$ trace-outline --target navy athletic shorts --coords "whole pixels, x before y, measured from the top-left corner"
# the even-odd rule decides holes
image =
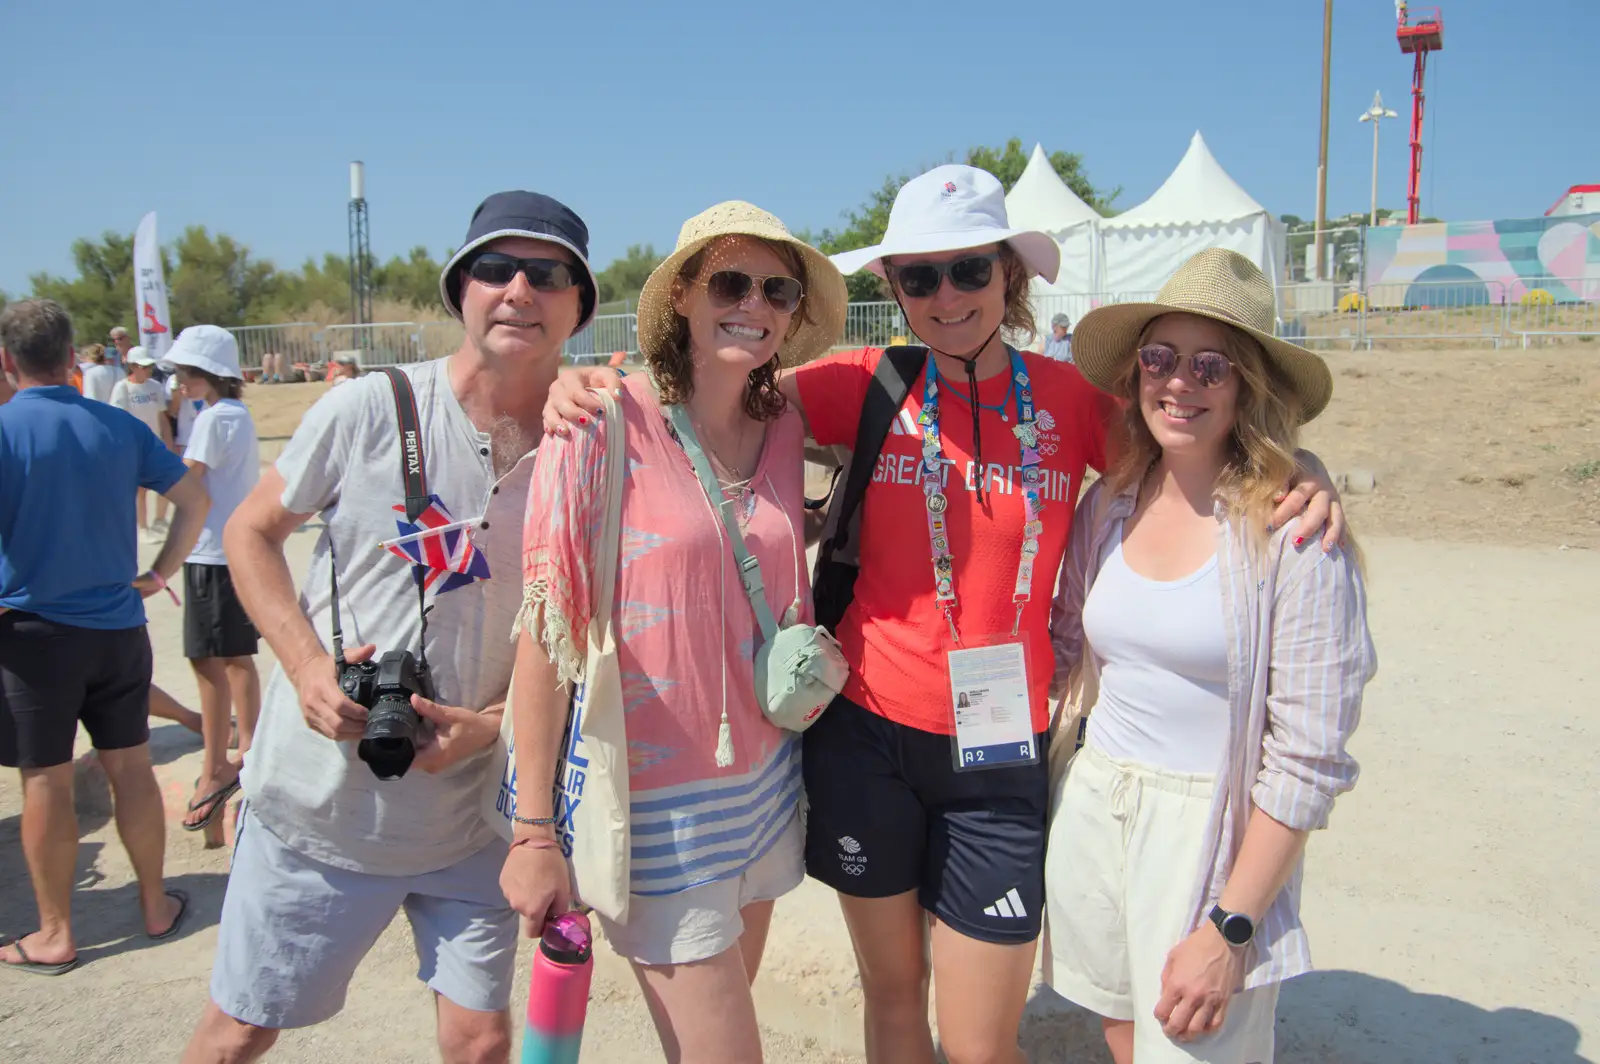
[[[806,838],[807,873],[845,895],[868,898],[893,896],[915,889],[922,907],[962,934],[981,941],[1008,944],[1031,942],[1040,934],[1044,893],[1044,862],[1048,809],[1048,763],[957,773],[952,762],[952,737],[905,726],[875,714],[840,696],[804,735],[803,773],[809,805]],[[1047,749],[1046,735],[1039,735],[1039,750]]]

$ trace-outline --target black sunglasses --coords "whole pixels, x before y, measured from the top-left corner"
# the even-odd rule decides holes
[[[706,281],[707,291],[712,303],[720,307],[736,306],[746,299],[755,283],[759,281],[762,298],[777,313],[792,313],[798,306],[803,295],[803,286],[797,278],[781,275],[752,275],[738,270],[722,270],[711,273]]]
[[[543,292],[565,291],[578,283],[574,268],[564,261],[545,258],[520,258],[503,253],[490,251],[482,253],[472,260],[466,270],[471,278],[490,287],[501,288],[510,284],[517,273],[521,272],[533,289]]]
[[[1221,386],[1231,374],[1232,364],[1226,356],[1216,351],[1200,351],[1188,355],[1189,373],[1195,382],[1206,388],[1215,388]],[[1156,343],[1141,347],[1138,352],[1139,363],[1144,373],[1153,380],[1160,381],[1171,377],[1178,369],[1180,357],[1176,350],[1167,345]]]
[[[886,264],[888,271],[903,295],[909,298],[926,298],[935,295],[946,275],[956,289],[966,292],[977,292],[989,287],[994,275],[994,265],[999,258],[998,251],[966,257],[945,263]]]

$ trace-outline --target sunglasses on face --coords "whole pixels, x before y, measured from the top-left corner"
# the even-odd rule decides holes
[[[1214,351],[1202,351],[1187,355],[1190,378],[1205,388],[1215,388],[1221,386],[1231,374],[1232,364],[1225,355]],[[1168,345],[1156,343],[1141,347],[1138,352],[1139,365],[1146,376],[1155,381],[1166,380],[1176,372],[1181,360],[1177,351]]]
[[[545,258],[521,258],[498,252],[486,252],[474,258],[468,268],[470,278],[491,287],[502,288],[510,284],[517,273],[521,272],[531,287],[540,292],[554,292],[567,290],[578,283],[574,268],[564,261]]]
[[[994,265],[999,258],[998,251],[985,254],[971,256],[944,263],[889,264],[888,269],[903,295],[909,298],[926,298],[934,295],[946,276],[957,290],[975,293],[988,287],[994,277]]]
[[[713,305],[723,308],[737,306],[745,300],[758,281],[762,297],[775,312],[786,314],[791,313],[798,307],[803,295],[802,283],[795,278],[782,275],[755,275],[735,270],[722,270],[711,273],[706,280],[707,293]]]

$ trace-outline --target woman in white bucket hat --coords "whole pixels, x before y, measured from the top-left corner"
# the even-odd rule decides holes
[[[1009,228],[1001,183],[986,171],[951,164],[914,178],[899,191],[881,244],[834,257],[841,270],[868,269],[887,280],[914,333],[930,350],[911,350],[914,379],[887,436],[860,511],[859,572],[836,632],[852,672],[843,693],[804,736],[808,873],[837,889],[860,965],[869,1059],[876,1064],[932,1064],[934,1051],[926,1011],[931,956],[941,1046],[951,1063],[1022,1059],[1015,1040],[1030,981],[1044,895],[1047,693],[1052,674],[1047,586],[1060,566],[1086,468],[1105,469],[1104,440],[1113,405],[1070,366],[1007,346],[1001,332],[1030,333],[1029,280],[1055,277],[1060,251],[1046,234]],[[817,444],[853,447],[884,351],[868,350],[825,357],[781,375],[778,388],[802,414]],[[582,389],[616,385],[613,371],[564,373],[547,404],[547,424],[558,433],[594,407]],[[1284,502],[1286,519],[1329,484],[1319,480]],[[1330,515],[1331,493],[1314,499],[1307,524],[1319,528]],[[970,694],[959,731],[956,692]]]
[[[1113,429],[1114,466],[1081,502],[1054,612],[1058,676],[1075,688],[1088,721],[1083,748],[1052,753],[1066,779],[1053,796],[1048,852],[1046,978],[1058,993],[1101,1015],[1116,1064],[1271,1060],[1278,984],[1311,968],[1298,913],[1301,858],[1309,831],[1326,826],[1335,798],[1355,784],[1357,767],[1346,746],[1377,663],[1365,620],[1365,591],[1355,550],[1298,551],[1287,541],[1299,531],[1267,529],[1274,492],[1292,469],[1296,434],[1329,403],[1334,382],[1322,358],[1274,336],[1272,285],[1252,262],[1231,251],[1211,248],[1186,262],[1152,302],[1101,307],[1082,319],[1074,341],[1083,375],[1123,405]]]

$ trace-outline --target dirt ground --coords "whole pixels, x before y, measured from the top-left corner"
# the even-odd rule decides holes
[[[1377,491],[1347,497],[1369,559],[1370,619],[1381,662],[1353,745],[1363,776],[1310,846],[1302,905],[1319,971],[1285,985],[1277,1017],[1280,1064],[1574,1064],[1600,1058],[1600,917],[1593,906],[1600,877],[1600,834],[1594,830],[1600,771],[1591,753],[1600,743],[1592,692],[1600,681],[1600,662],[1580,633],[1600,628],[1600,475],[1580,476],[1600,454],[1600,357],[1586,352],[1479,352],[1333,355],[1337,399],[1306,440],[1336,472],[1374,471]],[[194,918],[179,939],[156,946],[140,935],[127,861],[103,810],[83,816],[76,909],[83,966],[55,981],[0,972],[0,1047],[16,1060],[153,1064],[175,1061],[204,1001],[227,867],[225,851],[204,851],[196,836],[170,831],[168,876],[196,898]],[[861,1061],[859,993],[848,943],[831,893],[810,882],[780,902],[757,993],[769,1063]],[[431,1013],[402,920],[391,927],[359,974],[342,1015],[320,1028],[286,1034],[269,1060],[433,1062]],[[632,1064],[663,1059],[627,966],[601,949],[584,1050],[585,1064]],[[1094,1019],[1039,987],[1031,1000],[1020,1038],[1031,1064],[1108,1062]],[[26,931],[35,917],[20,849],[20,798],[15,773],[0,773],[0,932]],[[180,610],[152,599],[157,682],[193,706],[195,686],[180,652]],[[322,384],[255,387],[248,394],[262,437],[285,436]],[[157,727],[152,742],[164,786],[181,803],[198,761],[197,742],[175,725]],[[303,572],[313,532],[290,537],[291,567]]]

